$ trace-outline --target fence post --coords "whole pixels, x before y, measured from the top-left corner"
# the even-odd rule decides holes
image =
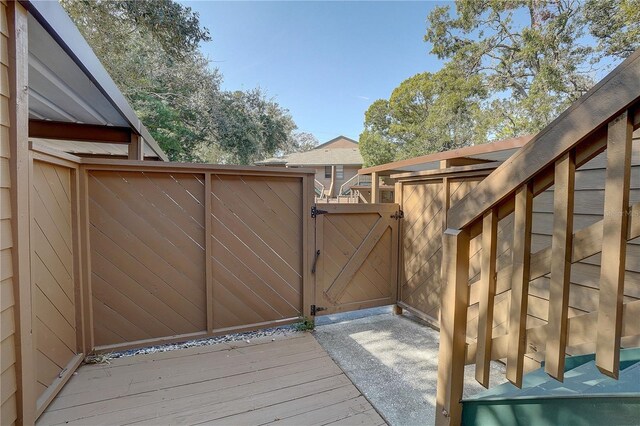
[[[9,79],[8,98],[8,116],[3,116],[2,124],[9,127],[9,162],[11,210],[11,253],[14,287],[16,378],[17,424],[33,424],[36,419],[36,391],[34,339],[32,322],[30,250],[30,220],[29,199],[31,192],[29,177],[28,116],[28,13],[20,3],[11,1],[6,5],[8,30],[8,59]],[[2,235],[3,242],[7,236]],[[0,58],[4,64],[4,58]]]
[[[214,326],[213,313],[213,279],[212,250],[212,245],[211,241],[212,237],[212,174],[208,172],[204,174],[205,183],[204,187],[205,207],[204,211],[205,235],[205,275],[206,297],[206,315],[207,333],[212,335]]]
[[[465,230],[446,229],[443,238],[442,291],[441,306],[440,335],[435,424],[440,425],[456,425],[461,423],[462,408],[460,402],[462,395],[464,376],[466,333],[467,309],[469,294],[468,278],[469,270],[469,233]]]
[[[315,229],[314,224],[311,218],[311,209],[314,203],[315,188],[314,187],[315,180],[314,175],[308,174],[302,178],[302,216],[303,218],[302,251],[303,272],[302,277],[302,308],[301,317],[307,317],[311,318],[311,305],[314,304],[315,293],[315,276],[310,272],[314,261],[315,249]]]

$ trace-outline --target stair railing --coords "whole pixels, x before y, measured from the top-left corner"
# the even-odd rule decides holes
[[[339,191],[339,195],[345,195],[350,193],[352,187],[367,184],[371,185],[371,175],[364,175],[356,174],[341,185]]]
[[[314,185],[316,196],[316,198],[322,199],[326,197],[325,188],[323,184],[316,179],[314,179]]]
[[[572,340],[595,342],[597,366],[603,373],[618,378],[621,336],[640,334],[639,327],[629,325],[623,320],[628,317],[630,323],[640,315],[640,301],[623,303],[626,242],[640,235],[640,203],[629,206],[632,132],[640,127],[640,50],[633,54],[449,210],[443,243],[441,320],[436,411],[436,424],[460,424],[465,364],[476,364],[476,381],[488,388],[490,360],[506,358],[506,378],[518,387],[522,385],[525,355],[531,344],[544,349],[545,371],[559,380],[563,379],[565,352]],[[603,221],[574,233],[573,227],[575,170],[605,150],[607,158]],[[598,311],[568,318],[568,306],[571,264],[601,252],[601,269]],[[553,185],[553,241],[550,247],[531,254],[533,198]],[[548,324],[527,328],[529,281],[549,274],[550,278]],[[499,271],[496,263],[498,223],[513,212],[512,265]],[[511,289],[507,334],[492,337],[494,294]],[[477,340],[467,342],[467,309],[478,302]],[[469,286],[470,253],[473,245],[474,250],[480,249],[480,280]]]

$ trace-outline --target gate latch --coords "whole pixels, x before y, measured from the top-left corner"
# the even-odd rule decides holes
[[[404,218],[404,214],[403,210],[399,210],[392,215],[390,217],[397,220],[400,219]]]
[[[316,270],[317,262],[321,252],[320,250],[317,250],[315,254],[314,262],[311,271],[311,273],[314,274]]]
[[[316,312],[324,311],[328,309],[325,307],[318,307],[314,304],[312,304],[311,307],[311,315],[314,316],[318,313]]]
[[[316,219],[317,215],[326,214],[327,212],[328,211],[318,209],[315,205],[311,207],[311,217]]]

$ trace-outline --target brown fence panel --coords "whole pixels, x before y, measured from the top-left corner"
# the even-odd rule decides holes
[[[425,319],[437,322],[439,317],[441,293],[442,235],[445,228],[447,207],[458,201],[476,186],[480,178],[473,177],[465,179],[433,179],[426,181],[402,182],[402,207],[404,214],[401,235],[400,293],[399,298],[400,305]],[[472,264],[479,263],[479,256],[475,255],[472,259]]]
[[[197,332],[206,330],[205,254],[204,219],[204,175],[113,171],[91,171],[88,176],[91,258],[91,279],[95,346],[102,346]]]
[[[136,165],[98,161],[93,165],[82,166],[86,170],[90,263],[90,285],[94,347],[98,350],[112,350],[244,330],[295,321],[302,314],[303,255],[307,238],[303,238],[303,204],[310,198],[303,193],[305,173],[271,171],[259,168],[217,168],[209,166],[169,165]]]
[[[221,329],[288,319],[300,316],[302,299],[302,179],[238,175],[221,175],[213,174],[211,186],[212,224],[211,229],[213,288],[213,329]]]

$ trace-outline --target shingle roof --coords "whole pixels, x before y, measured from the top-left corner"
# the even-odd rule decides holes
[[[360,166],[364,163],[358,148],[317,148],[306,152],[293,153],[280,158],[271,158],[255,163],[259,165],[268,165],[285,164],[288,166],[311,166],[334,165],[356,165]]]

